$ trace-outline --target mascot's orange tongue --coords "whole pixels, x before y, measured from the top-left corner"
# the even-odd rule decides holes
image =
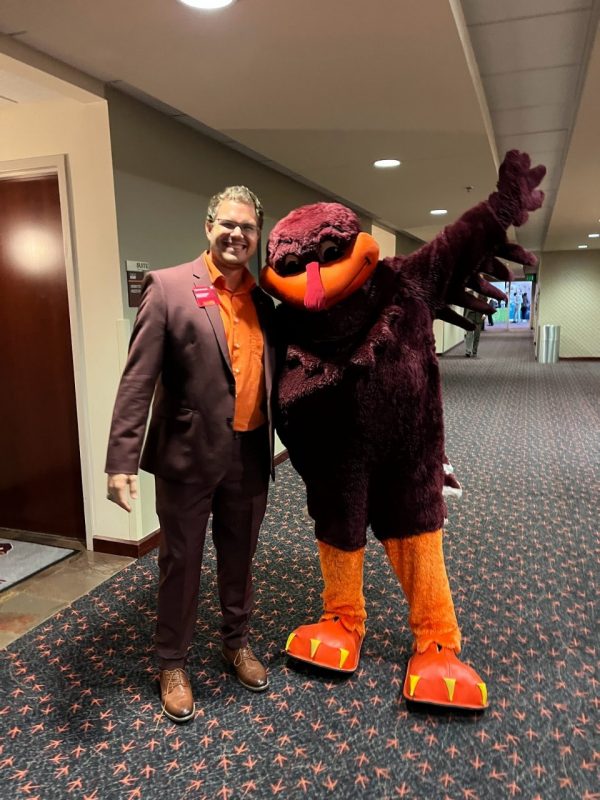
[[[315,261],[308,264],[306,268],[307,283],[304,300],[304,304],[307,309],[313,311],[318,311],[325,307],[325,295],[320,276],[320,267],[319,263]]]

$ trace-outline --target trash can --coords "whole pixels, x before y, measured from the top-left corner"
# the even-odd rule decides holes
[[[556,363],[559,361],[560,339],[560,325],[542,325],[541,332],[538,360],[539,363]]]

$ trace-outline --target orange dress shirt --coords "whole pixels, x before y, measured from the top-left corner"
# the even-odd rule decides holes
[[[251,273],[246,269],[239,287],[233,292],[227,288],[224,277],[215,265],[207,251],[205,258],[211,280],[218,294],[220,313],[225,332],[236,385],[236,393],[233,429],[240,432],[253,430],[266,423],[265,404],[265,388],[263,359],[264,341],[255,306],[249,293],[256,285]]]

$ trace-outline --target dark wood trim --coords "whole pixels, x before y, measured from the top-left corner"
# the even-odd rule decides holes
[[[146,554],[158,546],[160,534],[160,528],[138,541],[134,541],[119,539],[113,539],[97,537],[93,537],[93,548],[94,552],[106,553],[116,555],[138,558]]]
[[[285,461],[289,458],[288,451],[284,450],[274,458],[274,465],[277,466],[284,462]]]
[[[600,361],[600,357],[593,357],[559,357],[559,361],[579,361],[577,362],[585,361],[585,362],[589,361],[593,362]]]
[[[85,541],[68,537],[40,532],[22,531],[5,528],[0,528],[0,539],[4,538],[9,539],[43,545],[72,549],[77,551],[81,551],[86,549]]]
[[[96,552],[106,553],[116,555],[138,558],[146,554],[158,546],[159,542],[160,530],[157,530],[138,541],[132,541],[128,540],[97,537],[93,537],[93,550]],[[278,466],[289,458],[287,449],[276,456],[274,460],[275,466]]]

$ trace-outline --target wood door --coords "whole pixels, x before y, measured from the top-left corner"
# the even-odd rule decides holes
[[[71,339],[58,181],[56,175],[36,178],[0,180],[0,527],[85,539],[85,530]]]

